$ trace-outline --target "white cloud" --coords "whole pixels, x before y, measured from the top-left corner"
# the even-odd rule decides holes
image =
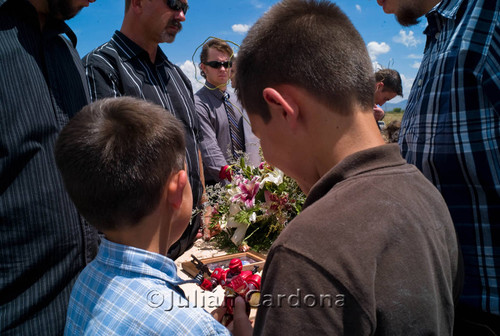
[[[193,87],[193,92],[196,93],[199,89],[203,87],[205,80],[201,75],[198,67],[195,73],[195,66],[191,60],[186,60],[183,64],[179,65],[181,69],[191,82]]]
[[[390,50],[390,46],[384,42],[380,43],[374,41],[367,43],[367,49],[372,61],[375,61],[378,55],[384,54],[389,52]]]
[[[384,68],[379,62],[375,61],[374,62],[373,60],[372,65],[374,72],[375,72]]]
[[[242,24],[235,24],[232,26],[232,30],[237,33],[244,34],[250,29],[250,25]]]
[[[422,56],[422,54],[419,55],[415,54],[411,54],[407,56],[408,58],[413,59],[422,59],[423,54]]]
[[[362,10],[361,6],[358,4],[355,5],[357,11],[361,12]]]
[[[410,93],[411,89],[412,86],[415,79],[416,78],[407,78],[404,74],[400,73],[401,78],[402,80],[403,92],[404,98],[402,99],[407,99]]]
[[[413,31],[409,31],[408,34],[405,30],[400,30],[399,34],[400,35],[393,37],[393,41],[397,43],[401,43],[407,47],[416,47],[420,42],[419,40],[415,38],[414,33]]]
[[[261,2],[257,0],[252,0],[251,3],[255,8],[259,9],[264,7],[264,4]]]
[[[416,61],[410,66],[415,69],[419,69],[421,64],[421,62]]]

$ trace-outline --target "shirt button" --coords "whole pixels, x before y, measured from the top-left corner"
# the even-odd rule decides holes
[[[423,85],[423,81],[424,80],[420,79],[418,81],[418,86],[422,86]]]

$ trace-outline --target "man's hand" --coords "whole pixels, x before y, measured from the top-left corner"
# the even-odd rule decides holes
[[[242,297],[238,296],[235,300],[235,305],[234,309],[233,322],[229,324],[228,328],[232,333],[233,335],[238,336],[251,336],[253,332],[253,328],[246,312],[246,305],[245,301]]]
[[[222,230],[219,224],[214,225],[211,229],[211,221],[213,213],[213,208],[209,205],[205,207],[205,212],[203,218],[203,240],[208,241],[213,237],[220,233]]]
[[[383,109],[379,106],[378,105],[374,105],[373,112],[374,110],[374,117],[377,122],[383,119],[385,115],[385,113]]]

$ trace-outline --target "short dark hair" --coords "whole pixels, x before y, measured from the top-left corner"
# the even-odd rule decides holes
[[[388,90],[394,92],[399,96],[403,97],[402,86],[402,81],[399,72],[395,70],[391,69],[382,69],[375,72],[375,79],[377,83],[381,81],[384,85],[384,90]]]
[[[397,120],[392,120],[385,128],[382,132],[383,135],[388,143],[397,143],[399,139],[399,134],[401,126],[401,121]]]
[[[207,62],[208,58],[208,56],[209,48],[213,48],[221,52],[223,52],[227,54],[230,59],[233,55],[233,51],[232,49],[227,42],[217,38],[213,38],[206,42],[203,46],[200,55],[200,67],[201,75],[205,78],[207,77],[201,68],[201,63]]]
[[[185,160],[185,147],[183,127],[178,120],[162,107],[142,100],[130,97],[101,99],[85,107],[63,128],[56,142],[55,151],[56,162],[62,175],[66,189],[81,214],[94,226],[100,230],[111,230],[133,225],[156,208],[160,200],[164,186],[172,173],[183,169]]]
[[[346,15],[334,4],[328,1],[308,0],[284,0],[275,5],[254,24],[243,41],[238,53],[237,68],[235,83],[237,95],[248,112],[259,114],[266,123],[271,118],[262,94],[263,88],[280,84],[291,84],[305,89],[323,103],[333,107],[338,111],[349,111],[353,105],[360,105],[364,108],[372,108],[374,99],[373,94],[374,83],[373,68],[363,40]]]

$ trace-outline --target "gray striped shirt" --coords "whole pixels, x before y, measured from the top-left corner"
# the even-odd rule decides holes
[[[0,334],[31,335],[35,334],[54,335],[63,333],[68,301],[73,284],[80,271],[97,253],[98,233],[82,220],[66,192],[55,162],[53,152],[54,144],[61,129],[73,115],[89,102],[85,85],[83,69],[75,48],[76,36],[63,21],[47,21],[44,31],[40,32],[38,16],[33,6],[24,0],[0,0],[0,274]],[[69,39],[58,34],[66,34]]]

